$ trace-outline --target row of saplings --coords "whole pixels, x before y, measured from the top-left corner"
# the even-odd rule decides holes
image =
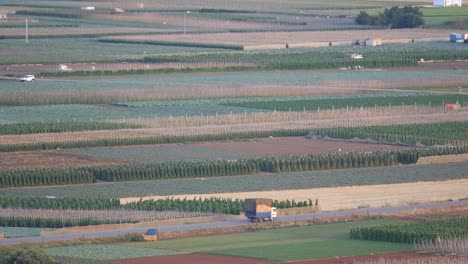
[[[244,201],[240,199],[209,198],[179,199],[170,198],[158,200],[142,200],[121,205],[118,199],[110,199],[98,198],[94,199],[74,198],[53,199],[41,198],[16,198],[0,197],[0,208],[42,209],[70,210],[120,210],[153,211],[206,212],[238,215],[243,211]],[[21,227],[58,228],[74,226],[80,226],[121,223],[134,223],[138,221],[127,219],[95,219],[91,218],[71,219],[54,219],[30,217],[0,217],[0,226]],[[281,201],[275,200],[272,205],[280,209],[286,208],[307,207],[318,205],[318,200],[314,202],[310,199],[307,201],[301,201],[297,202],[292,200]]]
[[[399,163],[406,164],[416,163],[419,157],[439,155],[468,153],[468,146],[463,147],[428,148],[420,149],[410,149],[394,151],[357,152],[345,153],[330,153],[315,155],[295,155],[280,157],[269,157],[245,160],[225,161],[210,161],[176,162],[150,164],[120,165],[92,167],[44,169],[29,169],[5,171],[0,171],[0,188],[54,185],[83,184],[95,182],[96,180],[115,182],[170,179],[207,177],[220,176],[245,175],[255,174],[261,172],[290,172],[353,168],[363,168],[395,165]]]

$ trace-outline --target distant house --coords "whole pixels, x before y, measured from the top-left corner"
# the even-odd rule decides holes
[[[434,6],[443,7],[454,7],[452,6],[458,7],[462,6],[462,0],[433,0],[433,4]]]
[[[0,19],[7,19],[7,14],[3,13],[0,14]]]

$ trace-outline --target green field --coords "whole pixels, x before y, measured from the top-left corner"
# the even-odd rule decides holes
[[[74,246],[58,247],[48,248],[44,250],[52,256],[66,257],[79,258],[83,261],[87,259],[96,260],[106,260],[128,258],[134,258],[152,256],[172,255],[181,253],[168,250],[156,249],[152,249],[138,248],[120,245],[78,245]]]
[[[444,103],[455,103],[457,100],[463,107],[463,103],[468,100],[468,96],[464,95],[436,95],[426,96],[421,95],[417,96],[388,96],[368,98],[331,99],[321,100],[311,100],[283,101],[275,100],[277,101],[252,102],[223,104],[227,106],[251,108],[267,110],[288,111],[297,111],[306,110],[311,111],[319,109],[335,109],[351,107],[352,108],[367,107],[380,106],[425,105],[430,105],[436,107],[442,107]]]
[[[454,164],[420,165],[358,169],[350,169],[314,172],[283,173],[263,175],[235,176],[212,178],[169,180],[148,181],[71,186],[58,186],[45,188],[37,187],[0,189],[0,196],[23,197],[44,197],[51,195],[58,197],[73,197],[90,198],[94,197],[111,198],[116,198],[142,196],[194,194],[211,194],[233,192],[266,191],[271,190],[305,189],[314,188],[361,185],[387,184],[426,181],[440,181],[452,179],[467,179],[468,163],[453,163]]]
[[[301,227],[294,227],[264,230],[254,232],[228,235],[168,240],[164,240],[155,242],[127,244],[128,246],[148,248],[154,248],[188,252],[196,252],[217,254],[238,256],[269,259],[275,261],[281,261],[300,260],[316,258],[329,258],[337,256],[366,255],[371,253],[375,253],[407,250],[411,249],[411,245],[392,243],[361,241],[353,241],[348,238],[350,229],[359,226],[373,226],[383,224],[395,223],[395,220],[380,219],[378,220],[367,220],[356,222],[329,224],[323,224]]]
[[[5,50],[10,50],[11,52],[2,52],[0,55],[0,61],[4,64],[29,63],[60,63],[83,62],[116,62],[130,60],[140,60],[147,56],[155,56],[170,53],[187,53],[216,51],[216,49],[186,47],[164,46],[133,44],[116,44],[101,42],[94,38],[45,38],[43,39],[31,39],[29,45],[25,43],[24,39],[5,39],[0,42],[0,49]],[[84,46],[92,46],[93,48],[83,52]],[[28,56],[18,56],[18,52],[28,54]]]
[[[22,237],[35,236],[39,236],[42,230],[43,231],[52,231],[56,229],[46,228],[37,228],[17,227],[0,227],[0,233],[4,233],[5,237]]]

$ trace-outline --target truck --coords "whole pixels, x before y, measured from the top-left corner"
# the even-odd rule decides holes
[[[250,198],[244,200],[244,214],[250,221],[254,222],[273,221],[277,216],[277,212],[275,207],[272,207],[273,202],[272,199],[262,198]]]

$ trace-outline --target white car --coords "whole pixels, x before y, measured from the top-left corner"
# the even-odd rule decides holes
[[[21,78],[20,79],[21,82],[31,82],[35,80],[35,76],[33,75],[26,75]]]

